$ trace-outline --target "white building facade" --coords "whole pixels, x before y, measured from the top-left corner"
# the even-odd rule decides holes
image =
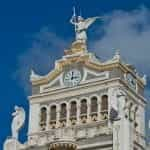
[[[111,59],[104,62],[98,59],[94,54],[89,52],[85,41],[80,40],[76,40],[71,46],[65,53],[63,57],[55,62],[55,67],[51,72],[44,76],[39,76],[32,71],[30,79],[32,83],[32,94],[29,98],[29,103],[30,105],[28,138],[26,143],[22,144],[15,138],[10,138],[5,141],[4,146],[4,150],[82,150],[146,150],[145,137],[145,109],[146,101],[144,97],[144,89],[146,82],[145,77],[140,77],[132,66],[123,62],[118,52]]]

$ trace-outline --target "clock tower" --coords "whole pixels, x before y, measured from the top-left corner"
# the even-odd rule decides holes
[[[80,32],[76,30],[76,39],[66,51],[65,49],[63,58],[56,61],[54,69],[44,76],[37,75],[33,70],[31,73],[30,80],[32,84],[32,94],[29,98],[30,109],[29,118],[29,123],[28,138],[26,144],[21,144],[16,140],[8,139],[5,143],[5,150],[10,150],[9,147],[15,140],[17,145],[15,150],[145,150],[145,110],[146,100],[144,97],[144,87],[146,83],[145,75],[144,77],[139,76],[134,67],[124,62],[121,58],[118,50],[110,60],[104,61],[100,60],[92,53],[88,50],[87,45],[86,29],[97,17],[85,19],[80,17],[76,23],[72,18],[72,23],[78,26],[78,30],[82,27]]]

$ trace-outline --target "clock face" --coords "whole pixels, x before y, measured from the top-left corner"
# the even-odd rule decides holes
[[[73,70],[70,70],[64,74],[64,77],[63,81],[65,86],[70,87],[76,86],[80,83],[82,76],[81,77],[81,72],[80,71],[76,69],[71,69]]]
[[[132,88],[136,89],[136,80],[129,72],[127,75],[127,80],[129,84]]]

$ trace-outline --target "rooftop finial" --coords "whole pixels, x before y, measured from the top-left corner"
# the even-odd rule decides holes
[[[82,12],[80,8],[80,16],[82,16]]]
[[[32,80],[39,78],[41,77],[35,73],[33,69],[31,69],[30,78]]]
[[[117,49],[115,52],[115,54],[113,58],[116,59],[118,59],[119,61],[120,57],[120,49]]]
[[[147,75],[145,73],[142,79],[144,84],[146,85],[147,83]]]
[[[71,22],[72,21],[75,23],[77,23],[77,22],[76,9],[74,5],[73,10],[73,14]],[[77,28],[76,24],[74,24],[75,30],[75,34],[77,29]]]

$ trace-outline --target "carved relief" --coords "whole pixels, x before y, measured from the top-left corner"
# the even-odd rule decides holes
[[[57,141],[52,143],[51,143],[49,147],[49,150],[76,150],[77,148],[77,147],[76,143],[69,141]]]

